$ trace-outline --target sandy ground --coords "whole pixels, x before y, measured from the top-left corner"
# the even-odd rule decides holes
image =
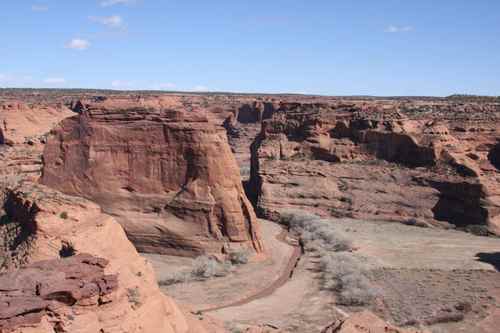
[[[283,229],[277,224],[261,220],[262,233],[268,257],[265,261],[251,263],[239,267],[232,273],[224,277],[211,279],[207,281],[194,281],[162,287],[162,290],[178,302],[191,306],[196,311],[201,311],[215,307],[226,306],[257,294],[278,280],[286,269],[295,248],[276,239],[281,234]],[[189,269],[192,265],[194,259],[171,256],[147,254],[142,254],[151,261],[156,272],[159,282],[172,271]]]
[[[389,321],[399,324],[415,321],[422,323],[434,320],[442,313],[452,312],[458,304],[470,304],[471,310],[465,313],[464,320],[457,322],[432,323],[431,329],[436,332],[464,332],[487,333],[497,332],[500,322],[500,273],[495,254],[500,252],[500,239],[479,237],[461,232],[413,227],[399,224],[350,220],[336,220],[332,227],[343,232],[355,244],[357,256],[363,257],[371,271],[371,279],[381,296],[381,301],[372,306],[372,310]],[[270,294],[241,305],[225,307],[250,296],[272,284],[285,271],[294,247],[275,239],[282,229],[272,222],[262,221],[263,234],[270,256],[265,262],[251,263],[240,268],[229,276],[202,282],[193,282],[165,287],[164,291],[180,302],[200,311],[222,306],[225,308],[207,312],[211,316],[233,325],[270,325],[294,332],[317,332],[345,313],[360,310],[359,308],[340,308],[336,306],[333,294],[320,289],[316,262],[318,258],[311,254],[303,255],[289,280]],[[190,266],[192,259],[164,256],[146,255],[153,263],[159,277],[174,269],[181,269]]]
[[[318,277],[315,268],[314,259],[305,254],[300,261],[291,279],[287,283],[270,295],[241,306],[226,308],[208,313],[213,317],[228,322],[246,325],[271,325],[292,332],[318,332],[336,319],[342,317],[335,305],[332,293],[320,290]]]
[[[481,237],[458,231],[423,228],[402,225],[397,223],[386,223],[351,220],[340,220],[331,227],[343,232],[354,244],[357,249],[356,254],[364,257],[372,271],[371,278],[383,301],[372,310],[386,319],[401,325],[407,322],[425,322],[444,321],[432,324],[431,328],[437,332],[496,332],[500,319],[500,276],[498,264],[500,249],[500,239]],[[463,320],[456,322],[451,321],[456,309],[463,304],[469,304],[471,309],[465,312]]]
[[[495,270],[494,265],[479,261],[477,256],[482,253],[494,253],[500,251],[500,239],[494,238],[481,237],[459,231],[408,226],[398,223],[371,222],[345,219],[332,224],[333,228],[345,232],[359,249],[357,252],[370,258],[372,263],[385,268],[418,268],[451,270],[456,269],[474,269]]]

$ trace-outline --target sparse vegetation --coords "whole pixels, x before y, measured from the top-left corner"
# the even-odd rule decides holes
[[[76,254],[76,251],[72,243],[70,242],[63,242],[62,245],[61,249],[59,250],[59,254],[61,258],[65,258],[73,256]]]
[[[138,287],[134,287],[136,288],[128,288],[127,291],[127,296],[130,303],[132,303],[134,308],[135,308],[139,307],[142,303],[141,304],[141,299],[140,292]]]
[[[307,251],[316,251],[323,250],[336,252],[352,250],[352,243],[338,232],[333,230],[331,226],[332,221],[327,219],[322,219],[316,215],[301,211],[289,211],[282,215],[281,222],[289,227],[292,232],[297,233],[300,238],[302,244]]]
[[[191,269],[187,270],[173,272],[159,280],[159,286],[166,286],[186,282],[192,280],[206,280],[208,279],[226,276],[233,270],[233,265],[240,265],[248,263],[249,253],[245,251],[240,251],[238,252],[231,253],[226,261],[220,262],[214,258],[204,255],[196,258]]]
[[[234,265],[243,265],[248,263],[249,259],[249,255],[248,251],[242,250],[240,251],[238,251],[230,253],[228,257],[229,261]]]
[[[338,293],[337,303],[342,305],[351,306],[356,306],[367,305],[372,301],[376,294],[366,274],[366,270],[356,257],[351,252],[353,248],[352,243],[332,227],[333,220],[322,219],[316,215],[302,211],[288,211],[282,215],[281,222],[289,227],[291,231],[298,235],[301,243],[306,251],[310,252],[314,252],[320,257],[319,266],[320,276],[323,288]]]
[[[60,213],[59,217],[64,220],[67,219],[68,219],[68,213],[65,211],[64,211]]]
[[[357,306],[369,304],[375,298],[376,293],[366,275],[365,270],[359,261],[352,254],[344,253],[329,253],[322,256],[320,260],[319,268],[321,272],[322,288],[337,292],[339,297],[337,301],[338,304],[349,306]]]
[[[160,286],[167,286],[179,283],[183,283],[189,280],[191,273],[190,271],[179,271],[177,272],[173,272],[161,279],[158,282]]]
[[[195,260],[191,274],[196,279],[204,280],[209,278],[226,276],[230,271],[231,267],[231,263],[226,261],[221,263],[214,259],[208,256],[200,256]]]

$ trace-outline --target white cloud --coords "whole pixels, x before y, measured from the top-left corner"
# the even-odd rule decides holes
[[[121,4],[127,5],[125,4],[132,4],[136,2],[136,0],[106,0],[101,2],[101,6],[104,7],[108,7]]]
[[[48,11],[49,9],[49,7],[44,5],[32,5],[31,7],[32,11],[41,12]]]
[[[67,43],[65,47],[67,48],[79,50],[85,50],[89,48],[90,46],[90,42],[86,40],[77,38],[75,38],[73,39]]]
[[[414,30],[415,29],[411,26],[403,26],[389,25],[385,30],[385,32],[390,33],[394,33],[409,32]]]
[[[118,28],[122,27],[124,22],[123,21],[122,17],[118,15],[114,15],[112,16],[97,17],[93,16],[89,17],[90,20],[107,26],[113,28]]]
[[[195,86],[192,90],[198,92],[204,92],[209,91],[209,88],[205,86],[201,85],[199,85]]]
[[[47,84],[58,85],[66,83],[66,80],[64,78],[56,77],[50,77],[52,78],[47,78],[42,81]]]

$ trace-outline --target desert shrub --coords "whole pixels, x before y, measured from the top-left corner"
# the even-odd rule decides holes
[[[191,276],[191,272],[187,271],[176,271],[178,272],[173,272],[169,274],[158,282],[160,286],[167,286],[179,283],[183,283],[189,280],[190,276]]]
[[[488,226],[484,225],[469,225],[465,227],[465,231],[473,234],[477,236],[488,236],[491,234],[488,228]]]
[[[337,292],[338,296],[337,303],[342,305],[351,306],[359,306],[369,304],[377,294],[366,275],[363,265],[351,254],[339,252],[341,253],[332,253],[324,255],[320,258],[319,266],[322,288],[328,290]]]
[[[281,213],[280,223],[292,229],[300,226],[308,222],[307,221],[319,219],[317,215],[300,210],[288,210]]]
[[[288,226],[292,232],[297,233],[305,249],[309,251],[318,251],[322,249],[335,252],[348,251],[352,250],[352,243],[348,240],[338,231],[334,230],[331,224],[336,222],[326,219],[322,219],[314,214],[298,210],[291,210],[281,214],[281,223]]]
[[[301,243],[306,251],[315,252],[319,258],[318,269],[319,267],[322,288],[337,293],[337,300],[338,304],[349,306],[359,306],[369,304],[376,295],[376,293],[367,277],[365,268],[355,256],[349,252],[353,247],[352,242],[346,238],[342,232],[333,228],[332,224],[334,221],[326,219],[322,219],[317,215],[298,210],[291,210],[281,214],[281,223],[289,227],[290,230],[298,235]]]
[[[203,280],[209,278],[226,276],[230,271],[231,267],[231,263],[229,262],[220,263],[216,260],[207,256],[201,256],[195,259],[191,273],[194,278]]]
[[[191,269],[182,271],[172,272],[157,282],[161,286],[167,286],[179,283],[184,283],[193,280],[206,280],[212,278],[227,276],[232,271],[233,265],[240,265],[248,263],[249,253],[245,251],[241,251],[230,254],[228,260],[223,262],[220,262],[215,259],[205,255],[197,257],[193,263]]]
[[[70,242],[63,242],[61,248],[59,251],[59,254],[61,258],[65,258],[73,256],[76,254],[76,251],[72,243]]]
[[[133,304],[133,307],[139,307],[141,304],[141,299],[140,292],[138,287],[134,287],[136,288],[128,288],[127,291],[127,295],[129,302]]]
[[[68,217],[68,213],[65,211],[64,211],[60,213],[60,218],[63,219],[67,219]]]
[[[228,258],[232,265],[240,265],[247,264],[249,260],[249,255],[248,251],[242,250],[234,252],[233,252],[229,254]]]

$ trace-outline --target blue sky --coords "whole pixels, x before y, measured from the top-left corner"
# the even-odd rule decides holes
[[[457,93],[500,95],[500,1],[496,0],[350,0],[339,1],[333,0],[209,0],[5,0],[0,6],[0,87],[37,87],[196,90],[275,93],[282,92],[311,93],[333,95],[433,95],[440,96]]]

